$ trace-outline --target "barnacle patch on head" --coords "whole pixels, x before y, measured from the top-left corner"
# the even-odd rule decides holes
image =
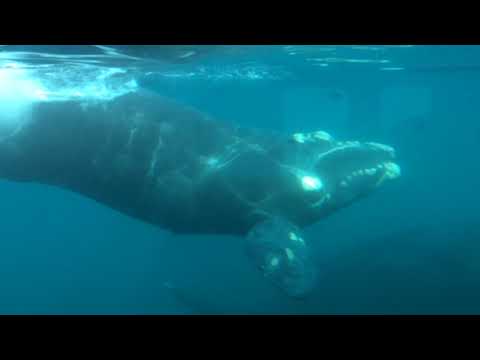
[[[328,133],[324,131],[315,131],[317,132],[305,133],[296,133],[292,135],[292,137],[295,142],[303,144],[308,142],[309,143],[324,143],[322,142],[332,143],[334,140],[332,136]]]

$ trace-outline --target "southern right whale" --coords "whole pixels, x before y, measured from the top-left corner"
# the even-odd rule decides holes
[[[246,252],[265,277],[291,296],[304,296],[315,286],[316,268],[307,242],[301,234],[301,229],[369,194],[385,182],[400,175],[400,167],[394,162],[395,152],[391,147],[373,142],[339,141],[322,131],[289,135],[275,134],[238,127],[226,122],[215,120],[196,110],[146,91],[137,91],[107,101],[39,101],[34,103],[25,121],[18,128],[0,139],[0,177],[14,181],[43,183],[65,188],[93,199],[120,212],[176,233],[238,235],[246,238]]]

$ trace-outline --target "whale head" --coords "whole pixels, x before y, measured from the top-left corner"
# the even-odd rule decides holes
[[[287,157],[286,165],[291,169],[297,179],[297,194],[303,194],[299,197],[309,216],[304,215],[303,219],[307,222],[311,222],[324,214],[346,206],[359,199],[373,192],[390,181],[401,176],[401,168],[396,162],[396,152],[393,147],[375,142],[345,141],[338,141],[326,132],[318,131],[311,133],[295,133],[291,138],[293,149],[291,155]]]
[[[273,165],[268,168],[268,161],[263,162],[263,167],[270,176],[269,190],[263,200],[257,203],[259,219],[247,236],[247,254],[264,276],[290,296],[302,299],[315,289],[319,270],[309,243],[302,234],[301,227],[309,225],[371,193],[391,180],[398,178],[401,173],[400,167],[395,161],[395,151],[391,146],[370,142],[349,141],[343,142],[334,140],[328,133],[320,132],[301,134],[294,134],[288,142],[281,145],[270,154]],[[261,170],[256,170],[257,177],[262,174]]]
[[[370,194],[391,180],[398,178],[401,174],[400,166],[396,162],[396,152],[391,146],[373,142],[347,141],[338,141],[326,132],[318,132],[293,134],[288,141],[273,149],[266,157],[263,166],[255,165],[256,176],[260,177],[259,168],[267,169],[269,183],[264,188],[264,195],[262,201],[255,203],[259,221],[275,216],[279,216],[298,226],[303,227],[316,223],[324,217]]]

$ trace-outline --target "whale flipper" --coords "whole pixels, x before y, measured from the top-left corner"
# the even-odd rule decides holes
[[[298,228],[290,222],[279,217],[275,217],[259,223],[251,229],[246,238],[247,255],[266,278],[290,296],[298,298],[304,297],[312,291],[316,283],[317,273],[310,249],[301,234]]]

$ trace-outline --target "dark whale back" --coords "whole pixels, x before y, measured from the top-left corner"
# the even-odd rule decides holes
[[[243,211],[233,197],[222,195],[221,189],[206,190],[208,181],[217,168],[213,163],[209,174],[208,161],[228,161],[229,146],[237,143],[235,151],[244,146],[237,142],[237,137],[244,132],[225,122],[215,122],[206,115],[186,106],[176,103],[155,94],[140,92],[125,95],[105,103],[55,102],[37,103],[32,110],[32,119],[15,137],[14,141],[4,143],[0,175],[16,181],[33,181],[59,186],[80,193],[126,214],[176,232],[202,232],[244,234],[251,226],[253,220],[243,219],[237,215]],[[219,206],[225,219],[212,215],[218,211]],[[211,197],[207,209],[202,201],[205,197]],[[227,186],[221,180],[216,186]]]

